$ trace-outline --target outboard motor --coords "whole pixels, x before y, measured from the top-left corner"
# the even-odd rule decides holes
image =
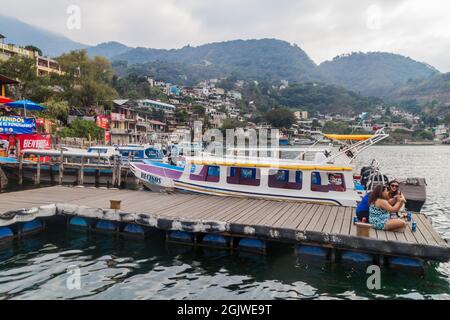
[[[415,177],[410,178],[399,178],[395,179],[399,182],[400,187],[399,189],[405,197],[407,201],[405,205],[406,209],[410,211],[416,212],[420,212],[426,200],[426,182],[425,178]]]
[[[363,185],[366,190],[368,188],[366,188],[369,177],[373,172],[374,171],[372,167],[370,166],[365,166],[364,168],[363,166],[360,172],[360,181],[361,185]]]
[[[385,175],[378,172],[374,173],[372,173],[368,178],[365,188],[367,189],[365,190],[372,190],[375,186],[380,185],[387,185],[389,182],[388,177]]]

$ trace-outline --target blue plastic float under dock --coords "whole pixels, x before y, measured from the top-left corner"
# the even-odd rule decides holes
[[[354,208],[295,202],[262,200],[180,193],[168,194],[140,191],[56,186],[44,188],[0,194],[0,227],[10,227],[16,231],[15,225],[34,220],[38,218],[45,222],[55,215],[67,218],[70,225],[81,227],[89,226],[111,231],[137,231],[136,227],[129,226],[127,230],[122,229],[127,225],[138,225],[143,227],[182,232],[191,240],[191,236],[200,235],[198,243],[211,243],[222,246],[229,246],[228,239],[237,238],[245,238],[258,239],[264,242],[276,241],[300,245],[309,245],[336,250],[350,257],[352,252],[361,252],[372,256],[381,255],[425,260],[450,261],[450,248],[446,241],[433,229],[431,222],[425,214],[413,214],[413,220],[417,222],[417,232],[412,232],[410,224],[404,233],[387,232],[370,229],[370,237],[358,237],[353,222]],[[121,200],[121,210],[108,209],[110,205],[110,200]],[[175,239],[177,233],[171,233]]]

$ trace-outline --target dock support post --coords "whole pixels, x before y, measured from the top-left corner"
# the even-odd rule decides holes
[[[116,164],[117,160],[116,162],[116,156],[114,156],[113,159],[112,176],[112,184],[114,189],[116,186],[116,170],[117,172]]]
[[[53,169],[53,164],[52,160],[50,160],[49,165],[50,180],[52,185],[54,184],[54,179],[55,181]]]
[[[59,168],[59,185],[62,185],[63,180],[64,166],[64,160],[63,149],[61,149],[60,157]]]
[[[97,169],[95,171],[95,186],[98,187],[99,185],[100,171],[101,170]]]
[[[117,172],[118,178],[118,188],[122,187],[121,186],[121,164],[119,160],[118,169],[118,174]]]
[[[332,248],[330,254],[330,259],[332,263],[335,263],[336,261],[336,249],[334,248]]]
[[[82,157],[81,160],[81,166],[80,166],[78,174],[79,174],[78,181],[78,185],[82,186],[83,184],[84,186],[84,157]]]
[[[38,156],[37,163],[37,171],[36,176],[35,185],[40,185],[41,171],[41,158],[42,157]]]
[[[385,264],[385,260],[384,255],[379,255],[379,263],[380,267],[383,267]]]
[[[23,156],[21,153],[19,156],[19,185],[22,185],[23,183]]]

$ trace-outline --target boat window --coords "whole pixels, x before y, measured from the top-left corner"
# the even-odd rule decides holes
[[[220,167],[218,166],[199,166],[193,165],[191,169],[190,180],[200,181],[215,182],[219,182],[220,178]]]
[[[89,148],[91,149],[88,149],[88,152],[93,153],[98,153],[102,154],[107,153],[107,149]]]
[[[157,159],[162,158],[161,152],[159,150],[151,148],[149,148],[145,150],[145,155],[146,153],[147,158],[152,159]]]
[[[302,181],[303,175],[301,171],[285,170],[275,170],[271,169],[273,170],[269,170],[268,186],[273,188],[294,189],[300,190],[302,187]]]
[[[311,190],[318,192],[328,192],[332,191],[337,192],[345,192],[346,190],[345,184],[344,177],[342,173],[322,172],[312,172],[311,179]]]
[[[260,170],[256,168],[248,168],[232,167],[227,168],[227,183],[232,184],[248,185],[255,186],[260,186]]]
[[[218,166],[208,166],[206,181],[211,182],[219,182],[220,178],[220,167]]]
[[[120,153],[122,157],[139,158],[143,158],[144,156],[144,155],[143,151],[139,150],[120,150]]]

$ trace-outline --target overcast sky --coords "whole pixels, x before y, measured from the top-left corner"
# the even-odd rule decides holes
[[[76,41],[89,44],[115,40],[131,46],[139,46],[157,48],[178,48],[188,44],[194,45],[234,39],[267,38],[276,38],[295,43],[305,50],[316,63],[330,59],[339,54],[355,51],[383,51],[403,54],[417,60],[429,63],[444,72],[450,72],[450,1],[446,0],[0,0],[0,6],[2,13],[55,32],[61,33]],[[65,12],[70,5],[78,5],[81,10],[81,30],[71,30],[66,26],[69,15]]]

